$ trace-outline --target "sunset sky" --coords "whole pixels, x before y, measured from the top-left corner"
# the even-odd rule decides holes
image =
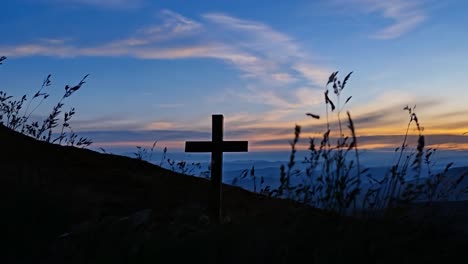
[[[0,89],[16,96],[33,95],[48,74],[52,74],[51,100],[35,114],[44,115],[50,111],[53,101],[62,95],[65,84],[75,85],[86,74],[90,74],[86,84],[66,105],[76,107],[77,115],[71,125],[76,131],[93,139],[97,147],[132,147],[136,145],[151,145],[154,139],[174,150],[182,149],[184,140],[202,140],[211,138],[211,114],[225,114],[225,140],[249,140],[252,151],[287,149],[296,123],[303,127],[304,137],[320,135],[325,129],[325,108],[323,95],[329,74],[338,70],[342,79],[350,71],[354,72],[342,96],[342,101],[353,96],[341,115],[346,119],[346,109],[352,113],[363,148],[396,147],[405,131],[408,115],[402,107],[417,105],[416,111],[430,145],[453,149],[468,149],[468,136],[462,136],[468,129],[468,1],[406,0],[253,1],[162,1],[140,0],[5,0],[1,2],[0,29],[0,55],[9,57],[0,68]],[[316,120],[306,116],[307,111],[319,115],[322,119]]]

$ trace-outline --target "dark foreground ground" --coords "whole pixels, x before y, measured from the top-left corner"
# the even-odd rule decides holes
[[[430,210],[410,221],[397,212],[393,217],[377,220],[360,220],[335,216],[283,200],[268,198],[229,186],[224,186],[225,223],[218,225],[211,222],[206,209],[210,184],[207,180],[177,174],[147,163],[124,157],[96,153],[91,151],[46,144],[12,132],[0,125],[0,263],[170,263],[181,262],[204,263],[409,263],[462,263],[468,259],[468,237],[466,226],[468,203],[455,203],[436,213]]]

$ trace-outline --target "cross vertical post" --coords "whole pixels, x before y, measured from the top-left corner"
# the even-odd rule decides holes
[[[222,200],[222,172],[223,154],[222,150],[221,145],[223,141],[223,121],[224,119],[222,115],[212,115],[212,137],[213,147],[211,155],[211,175],[212,179],[211,179],[213,187],[212,188],[212,192],[213,211],[218,213],[217,219],[222,219],[222,206],[221,208]]]
[[[223,215],[222,208],[222,176],[223,152],[248,152],[248,141],[223,141],[223,115],[212,115],[212,141],[190,142],[186,142],[185,148],[185,152],[211,152],[211,207],[214,219],[220,223]]]

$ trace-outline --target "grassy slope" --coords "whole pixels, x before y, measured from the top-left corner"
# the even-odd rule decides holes
[[[439,231],[424,225],[398,224],[386,221],[358,221],[332,216],[316,210],[299,206],[287,201],[267,198],[230,186],[224,188],[224,203],[229,221],[221,226],[210,224],[207,218],[206,206],[208,202],[209,182],[203,179],[176,174],[156,166],[129,158],[58,146],[36,141],[0,126],[1,165],[0,178],[0,231],[3,245],[0,245],[0,263],[38,263],[42,261],[62,263],[153,263],[158,260],[169,258],[173,260],[235,263],[244,262],[257,262],[288,263],[306,258],[307,262],[324,263],[355,260],[365,263],[386,263],[422,261],[434,262],[448,261],[457,256],[466,256],[466,243],[443,229]]]

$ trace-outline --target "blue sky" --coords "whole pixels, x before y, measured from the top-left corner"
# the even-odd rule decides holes
[[[249,139],[253,151],[286,149],[295,124],[303,125],[304,137],[317,136],[325,130],[324,119],[313,120],[305,116],[306,111],[324,116],[323,92],[328,76],[337,69],[343,74],[355,71],[342,97],[354,96],[344,110],[350,110],[366,148],[381,148],[394,146],[405,129],[408,116],[402,109],[405,105],[417,105],[417,112],[432,145],[452,149],[468,148],[468,138],[462,135],[468,128],[468,97],[466,80],[468,65],[468,36],[466,32],[468,3],[464,1],[407,0],[250,1],[54,0],[2,0],[0,55],[8,57],[0,72],[0,89],[15,95],[33,94],[47,74],[52,74],[53,86],[50,91],[59,97],[65,84],[75,84],[86,74],[90,74],[87,82],[68,104],[76,107],[77,115],[72,125],[74,129],[95,138],[96,146],[113,147],[129,147],[137,145],[151,145],[155,139],[174,149],[182,149],[184,140],[209,139],[211,113],[225,114],[226,139]],[[38,115],[47,113],[52,105],[45,105],[38,110]]]

